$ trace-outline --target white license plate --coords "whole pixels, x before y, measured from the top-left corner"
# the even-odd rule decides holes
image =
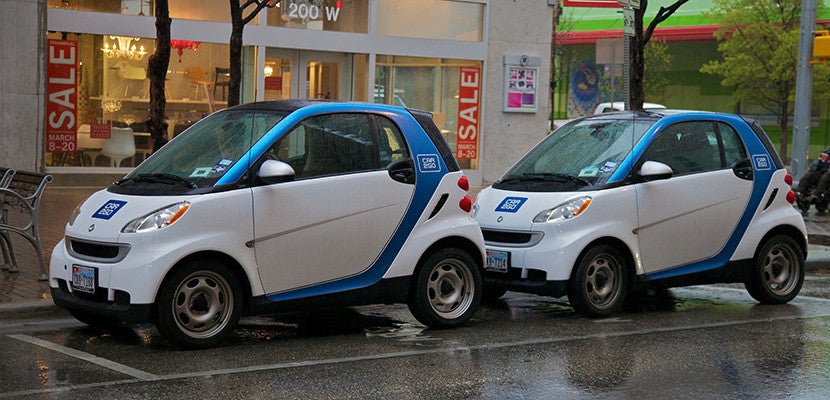
[[[486,265],[485,269],[488,271],[506,273],[508,269],[509,252],[502,251],[486,250]]]
[[[76,265],[73,265],[72,280],[72,288],[77,291],[89,293],[95,293],[95,276],[96,272],[95,268]]]

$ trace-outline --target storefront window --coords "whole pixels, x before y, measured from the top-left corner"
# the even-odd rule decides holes
[[[48,0],[48,7],[76,10],[101,12],[130,15],[154,16],[154,0]],[[218,22],[230,22],[230,14],[228,2],[218,1],[188,0],[173,0],[168,3],[170,18]],[[245,12],[249,12],[254,7],[248,7]],[[256,24],[256,18],[250,24]]]
[[[446,0],[387,0],[378,2],[377,9],[377,33],[381,35],[409,37],[429,39],[441,39],[465,41],[482,41],[484,4],[471,3]]]
[[[367,33],[368,21],[368,0],[283,0],[275,7],[267,10],[267,21],[269,26],[274,26],[299,29],[319,30],[356,33]]]
[[[146,15],[150,16],[154,15],[154,0],[48,0],[47,5],[51,8],[60,8],[76,10],[102,12],[129,15]]]
[[[374,102],[431,111],[436,125],[441,131],[446,141],[457,155],[458,123],[462,68],[481,69],[481,61],[378,55],[376,62]],[[478,168],[478,151],[463,154],[458,160],[462,168]],[[480,110],[480,96],[477,96],[474,103],[476,110]],[[465,118],[474,114],[471,112],[465,112]]]
[[[76,44],[77,65],[76,88],[70,91],[77,94],[77,100],[60,92],[47,96],[47,101],[55,100],[59,103],[78,102],[73,131],[74,139],[63,137],[68,144],[47,146],[46,161],[48,166],[133,167],[151,153],[149,133],[145,122],[148,116],[149,98],[149,81],[146,70],[149,56],[155,51],[155,39],[83,34],[78,35],[51,33],[47,37]],[[227,105],[228,45],[187,41],[174,41],[166,82],[166,111],[169,125],[168,138],[172,138],[188,126],[210,113]],[[132,141],[116,139],[123,132],[132,135]],[[69,80],[47,76],[47,80],[63,82]]]

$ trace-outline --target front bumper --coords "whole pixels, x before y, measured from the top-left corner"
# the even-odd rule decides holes
[[[63,279],[56,279],[58,287],[50,287],[53,301],[56,305],[71,311],[76,310],[115,320],[120,322],[135,323],[146,323],[151,321],[152,304],[130,304],[130,297],[128,293],[123,291],[115,291],[114,301],[109,301],[93,295],[87,296],[83,293],[76,292],[74,293],[69,291],[69,283]]]

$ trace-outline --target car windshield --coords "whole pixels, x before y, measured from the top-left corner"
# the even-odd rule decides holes
[[[571,191],[606,183],[618,166],[632,150],[634,146],[656,120],[627,119],[611,119],[607,118],[587,119],[565,125],[553,133],[530,152],[521,160],[499,181],[492,186],[496,188],[523,191]]]
[[[252,145],[279,122],[286,114],[282,112],[259,110],[229,110],[215,113],[199,121],[172,140],[116,184],[122,188],[136,189],[149,186],[167,186],[172,188],[166,192],[185,192],[192,189],[211,187],[238,161],[248,152]]]

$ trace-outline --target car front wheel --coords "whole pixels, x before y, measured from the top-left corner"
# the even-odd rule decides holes
[[[581,256],[568,283],[568,299],[574,310],[583,315],[590,317],[604,317],[614,314],[622,308],[627,292],[627,278],[628,268],[624,257],[615,247],[605,244],[601,244],[591,248]]]
[[[799,293],[803,283],[805,258],[801,248],[790,236],[776,235],[764,242],[753,261],[753,268],[748,279],[745,283],[745,287],[751,296],[758,301],[765,304],[781,304],[789,302]]]
[[[157,303],[157,326],[162,335],[173,344],[190,349],[195,349],[213,347],[227,338],[233,331],[240,318],[242,303],[242,290],[238,279],[224,264],[209,260],[194,260],[175,270],[165,281],[161,289]]]
[[[410,292],[408,307],[417,320],[429,327],[436,328],[452,328],[460,326],[468,322],[475,312],[481,300],[482,282],[482,277],[477,265],[470,255],[460,249],[449,248],[438,251],[429,256],[417,273]]]

